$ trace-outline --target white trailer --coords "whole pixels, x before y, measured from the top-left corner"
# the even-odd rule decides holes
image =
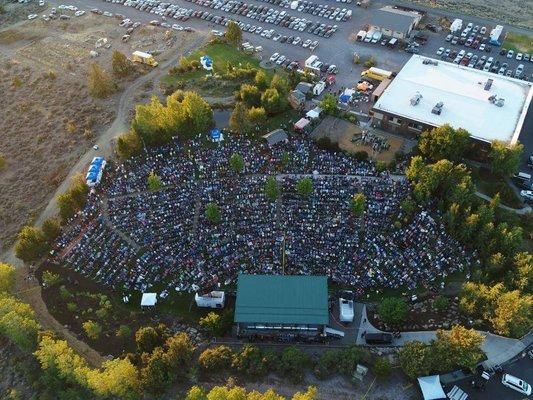
[[[304,63],[305,67],[311,67],[317,60],[318,62],[318,56],[314,55],[313,55],[306,59]]]
[[[349,291],[343,291],[339,299],[339,310],[340,316],[339,314],[340,321],[345,323],[349,323],[353,322],[354,316],[353,292]]]
[[[225,303],[225,291],[212,291],[201,295],[198,293],[195,294],[195,301],[198,307],[209,308],[223,308]]]
[[[501,45],[500,40],[501,35],[503,31],[503,27],[502,25],[498,25],[494,28],[493,28],[490,34],[490,44],[498,46]]]
[[[368,32],[364,30],[360,30],[357,35],[357,41],[362,41],[364,40],[367,33]]]
[[[450,31],[451,33],[455,33],[461,31],[462,29],[463,23],[462,19],[455,19],[450,26]]]
[[[324,81],[319,81],[313,88],[313,95],[317,96],[321,94],[324,90],[326,86],[326,82]]]

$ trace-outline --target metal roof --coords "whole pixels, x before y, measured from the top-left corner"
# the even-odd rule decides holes
[[[255,275],[241,274],[238,278],[236,307],[235,308],[235,323],[261,323],[284,324],[329,324],[327,281],[327,276],[299,276],[277,275]]]
[[[389,11],[385,9],[380,9],[375,11],[371,19],[371,25],[381,28],[389,29],[393,31],[400,32],[407,34],[413,23],[416,21],[417,17],[416,15],[411,15],[401,14]]]
[[[272,146],[280,142],[288,140],[288,136],[286,132],[282,129],[277,129],[272,131],[267,134],[263,135],[263,137],[267,142],[269,146]]]

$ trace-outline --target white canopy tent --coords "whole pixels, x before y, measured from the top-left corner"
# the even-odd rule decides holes
[[[432,375],[434,376],[419,377],[418,381],[424,400],[437,400],[446,399],[446,395],[443,390],[440,382],[439,375]]]
[[[156,305],[157,301],[157,294],[155,293],[143,293],[141,301],[141,307],[152,307]]]

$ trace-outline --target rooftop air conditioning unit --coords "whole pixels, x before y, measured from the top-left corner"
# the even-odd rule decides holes
[[[441,114],[443,107],[443,102],[438,102],[433,108],[431,112],[434,114],[438,115],[442,115]]]
[[[415,106],[419,104],[420,100],[423,96],[418,92],[417,91],[413,97],[411,97],[410,102],[411,106]]]

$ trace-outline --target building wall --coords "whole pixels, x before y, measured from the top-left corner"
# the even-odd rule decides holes
[[[405,39],[409,33],[412,29],[411,27],[408,31],[409,32],[404,32],[394,31],[388,28],[384,27],[375,26],[371,26],[370,30],[377,30],[381,32],[384,36],[397,38],[398,39]]]

